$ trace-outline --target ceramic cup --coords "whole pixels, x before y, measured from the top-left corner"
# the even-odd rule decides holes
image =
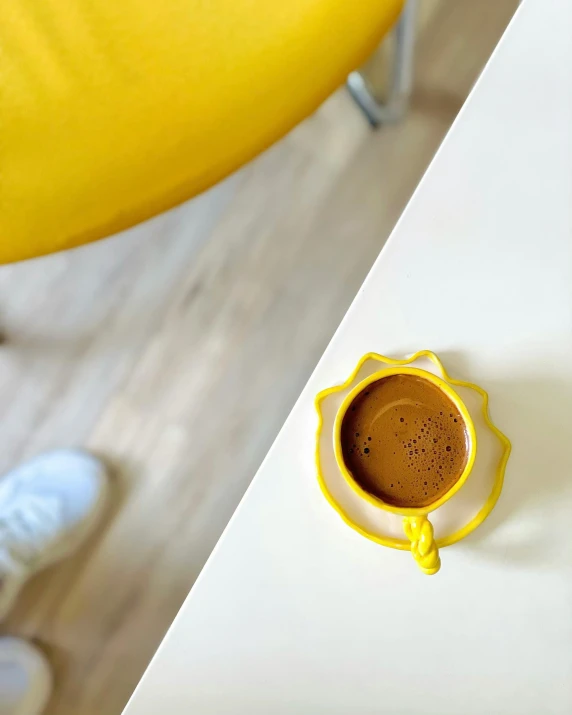
[[[403,516],[403,526],[405,534],[410,542],[412,554],[422,571],[430,575],[437,573],[440,567],[440,557],[434,536],[433,527],[427,516],[447,501],[462,487],[469,477],[475,461],[477,444],[474,424],[467,408],[457,393],[443,380],[432,373],[417,368],[405,367],[391,367],[373,373],[360,382],[345,398],[336,415],[334,427],[334,447],[337,464],[348,484],[362,498],[377,507],[391,513]],[[356,481],[344,461],[341,440],[341,430],[344,417],[354,399],[371,384],[383,378],[397,375],[404,375],[420,377],[430,382],[440,390],[455,404],[463,419],[467,438],[467,460],[466,465],[460,477],[450,489],[438,499],[429,505],[421,507],[396,507],[365,491]]]

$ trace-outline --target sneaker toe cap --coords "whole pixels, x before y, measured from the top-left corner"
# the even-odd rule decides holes
[[[32,489],[38,493],[58,498],[64,511],[70,526],[75,522],[82,521],[106,499],[108,486],[108,472],[103,462],[89,453],[79,449],[62,449],[45,453],[31,460],[20,468],[20,474],[15,470],[14,476],[27,491]]]

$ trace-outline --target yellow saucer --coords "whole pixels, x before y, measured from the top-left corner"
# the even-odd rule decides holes
[[[447,502],[431,513],[438,548],[456,543],[476,529],[492,511],[502,491],[505,470],[511,449],[510,441],[491,421],[488,411],[488,394],[477,385],[451,378],[436,355],[425,349],[404,360],[395,360],[372,352],[363,356],[350,376],[343,384],[323,390],[317,395],[315,403],[319,418],[316,442],[316,461],[318,481],[326,499],[348,525],[367,538],[388,547],[405,550],[412,548],[410,542],[403,538],[402,518],[381,509],[360,497],[347,483],[336,464],[333,439],[335,416],[346,395],[364,378],[380,369],[380,363],[393,366],[409,365],[432,372],[453,386],[467,407],[475,426],[478,448],[474,467],[465,485]]]

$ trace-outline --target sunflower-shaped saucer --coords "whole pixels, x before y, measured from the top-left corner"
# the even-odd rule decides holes
[[[319,416],[316,443],[316,462],[319,485],[328,502],[348,525],[362,535],[384,546],[410,551],[424,574],[435,574],[441,566],[439,549],[456,543],[476,529],[492,511],[502,490],[505,469],[511,449],[510,440],[493,424],[488,411],[488,395],[481,387],[449,376],[437,355],[425,349],[404,360],[396,360],[374,353],[364,354],[350,376],[343,384],[325,389],[317,395],[315,404]],[[341,432],[343,419],[353,402],[367,387],[384,378],[393,375],[412,375],[431,383],[455,405],[466,427],[467,443],[467,458],[461,475],[449,490],[429,505],[408,507],[398,506],[371,493],[358,483],[345,462],[342,452]]]

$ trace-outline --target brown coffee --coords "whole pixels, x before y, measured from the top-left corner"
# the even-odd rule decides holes
[[[401,374],[383,378],[369,385],[353,400],[344,417],[341,429],[341,442],[344,461],[356,482],[367,492],[388,504],[398,507],[422,507],[430,505],[450,490],[462,475],[468,459],[468,438],[464,421],[457,407],[438,387],[428,380],[412,375]]]

